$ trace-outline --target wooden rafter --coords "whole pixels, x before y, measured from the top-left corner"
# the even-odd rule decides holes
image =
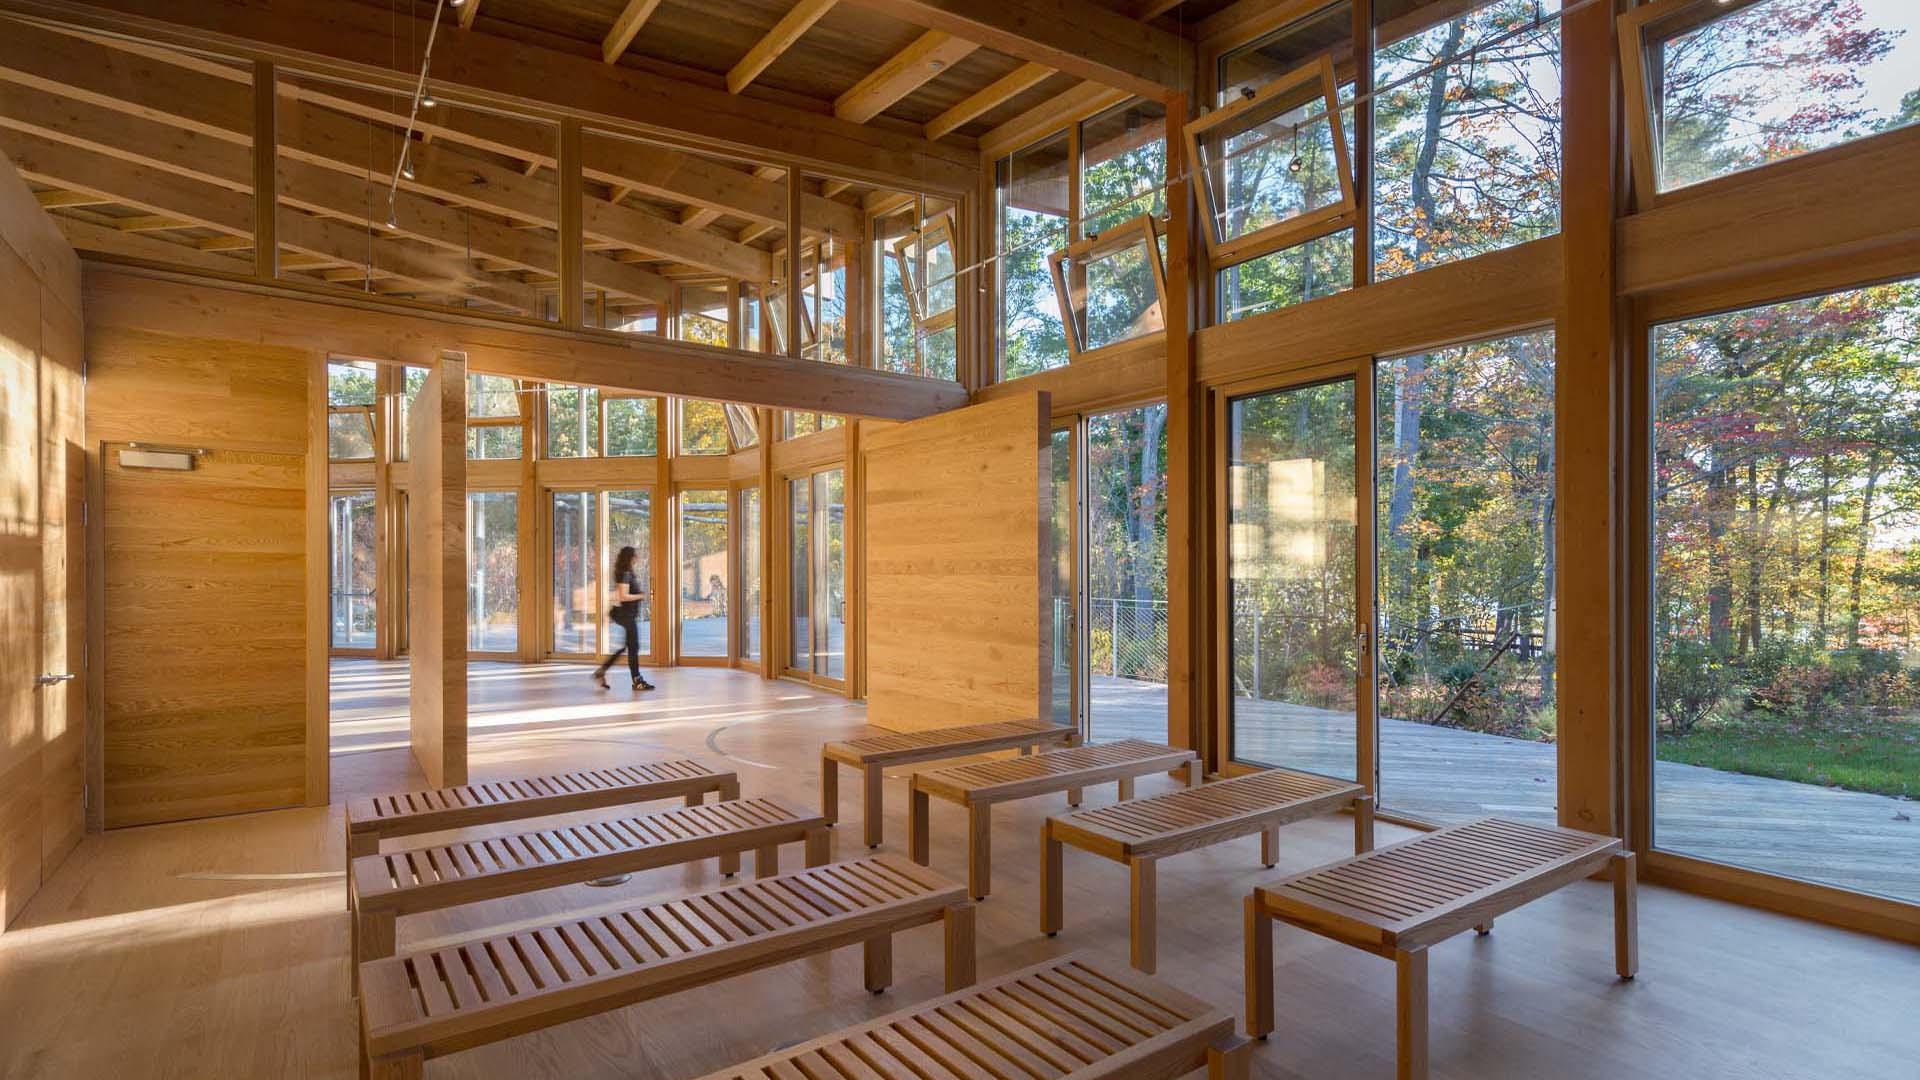
[[[482,0],[468,0],[458,13],[459,27],[464,30],[471,30],[478,13]]]
[[[939,139],[1039,84],[1055,73],[1055,69],[1039,63],[1028,62],[961,101],[926,124],[924,132],[928,139]]]
[[[865,123],[940,74],[943,70],[974,52],[979,47],[974,43],[937,30],[930,30],[859,81],[835,101],[834,110],[836,117],[858,123]]]
[[[833,7],[837,0],[800,0],[748,52],[728,73],[726,79],[728,91],[737,96],[782,54],[802,37],[808,29]]]
[[[603,62],[613,64],[623,55],[647,20],[658,6],[661,0],[630,0],[615,21],[602,44]]]

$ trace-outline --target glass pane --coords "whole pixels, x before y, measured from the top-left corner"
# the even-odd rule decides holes
[[[807,477],[788,480],[789,510],[789,601],[790,623],[788,664],[790,668],[802,672],[811,672],[813,645],[812,633],[811,511],[811,485]]]
[[[1166,405],[1157,405],[1092,417],[1087,422],[1088,579],[1089,733],[1094,742],[1137,737],[1163,742],[1167,736]]]
[[[913,214],[910,208],[875,220],[873,247],[871,254],[872,264],[878,268],[879,365],[882,369],[908,374],[923,374],[922,363],[918,352],[916,331],[906,282],[898,259],[893,254],[895,243],[913,229]]]
[[[376,645],[376,588],[377,560],[375,494],[371,491],[333,493],[329,499],[331,623],[331,646],[338,648],[372,649]]]
[[[1230,754],[1235,760],[1297,768],[1349,779],[1356,777],[1358,657],[1356,653],[1355,534],[1356,512],[1354,383],[1346,380],[1235,399],[1231,404],[1228,470],[1228,523],[1231,645]]]
[[[469,427],[467,431],[467,449],[469,459],[484,460],[517,459],[522,456],[523,430],[519,424]]]
[[[1560,165],[1560,69],[1557,19],[1502,39],[1532,18],[1530,5],[1516,18],[1516,4],[1501,0],[1458,15],[1458,5],[1431,0],[1384,0],[1373,7],[1379,37],[1375,54],[1374,238],[1376,278],[1383,279],[1535,239],[1558,232]],[[1423,27],[1389,41],[1386,35],[1409,22]]]
[[[677,399],[680,411],[680,453],[691,455],[727,454],[729,449],[725,415],[721,403],[700,399]]]
[[[748,660],[759,660],[761,656],[761,565],[762,526],[761,491],[757,486],[741,489],[739,496],[739,515],[742,533],[741,550],[741,581],[740,590],[743,628],[742,657]]]
[[[1073,671],[1078,648],[1077,637],[1074,633],[1074,546],[1073,519],[1075,506],[1072,487],[1073,431],[1056,430],[1051,434],[1050,455],[1052,512],[1050,525],[1048,573],[1053,600],[1052,636],[1051,721],[1068,726],[1076,723],[1072,708]]]
[[[396,460],[408,460],[410,452],[409,447],[410,417],[412,405],[425,383],[429,369],[422,367],[407,366],[404,370],[404,387],[397,403],[397,435],[393,441]]]
[[[599,651],[598,631],[602,612],[610,603],[598,585],[599,572],[597,516],[598,494],[590,491],[552,493],[552,599],[554,607],[554,653],[591,654]]]
[[[518,513],[516,492],[470,492],[467,497],[468,623],[468,648],[478,652],[511,652],[517,650],[518,574]]]
[[[509,377],[477,374],[468,374],[468,417],[473,418],[495,418],[516,417],[520,415],[520,397],[517,381]]]
[[[1920,370],[1913,344],[1920,325],[1920,281],[1911,280],[1654,327],[1653,467],[1654,841],[1663,850],[1920,902],[1920,831],[1910,821],[1920,789],[1920,590],[1920,455]]]
[[[786,411],[783,415],[783,439],[794,438],[815,433],[823,429],[820,413]]]
[[[724,286],[689,286],[681,288],[677,336],[681,340],[723,347],[729,345],[728,293]]]
[[[1158,101],[1138,100],[1117,106],[1085,121],[1082,127],[1082,235],[1094,235],[1144,213],[1159,217],[1165,212],[1165,106]]]
[[[1557,761],[1551,590],[1554,567],[1554,335],[1548,331],[1383,361],[1376,366],[1375,467],[1379,752],[1379,799],[1394,811],[1443,822],[1497,815],[1555,823]]]
[[[682,655],[696,657],[728,657],[728,493],[724,490],[686,490],[679,493],[681,556],[679,579],[680,646]]]
[[[1920,70],[1920,6],[1909,0],[1764,0],[1724,12],[1710,22],[1648,43],[1649,70],[1657,72],[1654,105],[1657,115],[1659,185],[1664,191],[1920,121],[1920,95],[1913,73]]]
[[[1343,0],[1285,26],[1253,42],[1222,55],[1219,62],[1219,92],[1215,106],[1223,106],[1265,86],[1324,54],[1333,57],[1338,79],[1351,69],[1353,18],[1351,4]]]
[[[1130,339],[1162,331],[1165,325],[1155,263],[1159,255],[1151,241],[1144,235],[1132,243],[1084,260],[1071,258],[1062,261],[1061,272],[1067,282],[1069,296],[1075,300],[1074,327],[1082,351],[1089,351]]]
[[[767,351],[770,342],[765,338],[763,315],[764,308],[760,288],[747,284],[742,289],[740,297],[735,301],[740,333],[739,347],[747,351],[760,352]]]
[[[329,438],[329,459],[335,461],[371,461],[375,455],[375,443],[371,413],[357,409],[352,411],[330,412],[328,416]]]
[[[736,450],[750,448],[758,443],[757,419],[751,407],[725,402],[724,409],[727,427]]]
[[[818,623],[813,664],[815,674],[836,679],[845,677],[845,538],[844,473],[836,469],[813,475],[816,550],[814,559],[815,587],[814,602]]]
[[[1353,286],[1353,230],[1347,229],[1240,263],[1218,273],[1218,321],[1227,322],[1344,291]]]
[[[957,328],[950,327],[944,330],[924,336],[922,344],[926,366],[926,374],[930,377],[952,380],[957,379]],[[1055,320],[1058,323],[1058,312],[1056,307]]]
[[[1231,240],[1263,230],[1341,201],[1341,173],[1334,149],[1323,84],[1314,79],[1239,116],[1230,128],[1218,129],[1200,141],[1200,153],[1216,219],[1212,226],[1220,240]]]
[[[372,362],[358,361],[330,361],[327,366],[328,378],[328,402],[329,406],[352,405],[373,405],[376,401],[376,367]]]
[[[648,598],[640,606],[639,626],[642,653],[652,654],[650,617],[653,609],[651,567],[651,491],[644,489],[606,492],[608,548],[616,557],[622,548],[632,546],[636,553],[635,571]]]
[[[1011,379],[1064,365],[1069,361],[1065,332],[1047,261],[1050,254],[1067,246],[1070,168],[1067,133],[1014,153],[998,165],[1000,314],[1002,377]]]
[[[552,384],[547,389],[547,456],[551,458],[592,457],[599,454],[600,412],[600,396],[597,388]]]
[[[935,229],[930,227],[924,241],[925,280],[924,301],[926,317],[930,319],[944,313],[951,312],[955,307],[957,290],[955,254],[948,221]]]
[[[606,451],[608,456],[653,456],[657,454],[657,398],[614,398],[605,403],[606,425]]]

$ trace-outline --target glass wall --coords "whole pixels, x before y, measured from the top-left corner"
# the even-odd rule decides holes
[[[813,665],[811,541],[812,531],[812,486],[809,477],[802,476],[788,480],[789,533],[788,592],[790,625],[788,665],[791,670],[810,674]]]
[[[1068,245],[1071,169],[1068,134],[1063,133],[1017,152],[998,164],[999,259],[998,266],[1002,377],[1010,379],[1065,365],[1069,360],[1063,322],[1048,268],[1048,255]]]
[[[1911,280],[1654,326],[1651,336],[1654,716],[1653,841],[1664,850],[1911,901],[1920,900],[1920,833],[1911,822],[1920,788],[1920,590],[1920,371],[1914,344],[1920,332],[1920,281]]]
[[[600,575],[598,545],[598,493],[591,491],[552,492],[550,545],[552,554],[553,652],[559,654],[592,654],[600,651],[599,627],[607,601],[598,585]]]
[[[728,626],[729,538],[729,493],[723,489],[688,489],[678,493],[680,547],[678,612],[681,656],[726,658],[729,654]]]
[[[1357,776],[1358,664],[1355,525],[1357,516],[1355,383],[1349,378],[1316,385],[1289,388],[1233,399],[1229,418],[1227,491],[1231,673],[1229,754],[1234,760],[1296,768],[1349,779]]]
[[[518,505],[516,492],[469,492],[467,498],[468,648],[475,652],[511,653],[517,649],[518,583]]]
[[[370,461],[375,459],[376,439],[376,367],[373,363],[354,361],[332,361],[327,364],[328,383],[329,459],[333,461]]]
[[[467,454],[470,459],[488,460],[517,459],[521,457],[524,437],[518,382],[510,377],[478,374],[468,374]]]
[[[1052,634],[1051,722],[1077,726],[1073,698],[1073,684],[1079,647],[1074,589],[1075,539],[1075,515],[1073,429],[1054,430],[1050,443],[1050,478],[1052,505],[1047,568],[1048,584],[1052,594]]]
[[[1166,405],[1160,404],[1088,418],[1086,427],[1087,469],[1088,710],[1090,739],[1099,741],[1138,737],[1164,742],[1167,731]]]
[[[659,399],[644,396],[644,398],[610,398],[605,402],[606,456],[653,456],[658,453],[657,422]]]
[[[721,455],[729,452],[726,414],[721,403],[702,399],[677,398],[680,415],[679,452],[684,455]]]
[[[814,519],[813,592],[816,633],[814,644],[813,673],[830,679],[845,679],[845,509],[844,472],[838,468],[814,474],[812,478]]]
[[[625,546],[635,547],[637,556],[635,570],[647,597],[640,607],[639,627],[642,652],[651,654],[653,650],[651,635],[651,615],[654,609],[651,571],[651,491],[647,489],[610,491],[606,494],[607,545],[610,556],[615,556]]]
[[[679,291],[679,310],[675,335],[681,340],[724,347],[730,344],[730,301],[727,288],[722,285],[682,286]]]
[[[738,518],[741,530],[740,561],[740,596],[742,623],[741,655],[743,660],[756,661],[761,660],[761,569],[762,521],[761,488],[754,486],[741,489],[738,493]]]
[[[546,456],[550,458],[594,457],[600,455],[600,436],[601,424],[600,393],[597,388],[550,384],[545,391],[547,436]]]
[[[1556,821],[1555,615],[1551,604],[1555,569],[1554,334],[1544,331],[1381,361],[1375,368],[1375,493],[1377,697],[1380,805],[1387,809],[1431,820],[1450,821],[1494,815]]]
[[[376,578],[378,557],[374,491],[333,492],[329,499],[331,645],[335,648],[373,649],[376,643]]]

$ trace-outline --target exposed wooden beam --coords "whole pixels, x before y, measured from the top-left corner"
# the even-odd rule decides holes
[[[1060,129],[1072,121],[1128,100],[1129,93],[1087,81],[1077,85],[1001,124],[980,138],[980,151],[985,160],[995,159]]]
[[[969,146],[933,142],[878,125],[856,125],[797,106],[742,96],[631,66],[603,64],[599,58],[546,49],[487,33],[444,35],[436,43],[433,72],[436,85],[460,89],[476,102],[507,109],[527,103],[635,133],[676,133],[741,153],[791,160],[829,173],[954,194],[973,190],[979,161]],[[45,15],[69,24],[171,44],[281,62],[287,68],[365,82],[386,89],[412,90],[414,72],[393,67],[392,41],[426,38],[427,19],[396,18],[376,7],[357,4],[314,4],[307,0],[112,0],[0,0],[0,9]]]
[[[251,266],[250,259],[200,249],[195,245],[160,239],[147,234],[129,233],[66,215],[57,215],[53,220],[75,250],[104,253],[110,255],[222,273],[247,273]]]
[[[186,283],[96,267],[87,271],[84,301],[90,314],[115,325],[137,325],[155,332],[189,336],[205,334],[207,311],[217,311],[223,337],[353,355],[377,355],[402,363],[431,364],[443,348],[466,350],[472,371],[652,394],[669,394],[799,410],[905,420],[966,405],[966,393],[957,383],[680,342],[651,335],[578,332],[500,324],[446,312],[405,312],[344,296],[300,296],[290,289],[250,283]]]
[[[836,99],[834,109],[836,117],[858,123],[865,123],[937,76],[948,67],[976,51],[979,45],[937,30],[930,30],[866,76]]]
[[[147,214],[117,219],[113,223],[113,229],[124,233],[173,231],[198,227],[195,223],[181,220],[164,214]]]
[[[481,5],[481,0],[468,0],[460,10],[458,17],[459,25],[462,30],[471,30]]]
[[[1191,49],[1173,35],[1087,0],[850,0],[855,3],[929,29],[940,30],[1017,58],[1043,64],[1134,95],[1158,99],[1187,88],[1192,80]]]
[[[782,54],[802,37],[807,30],[835,5],[836,0],[800,0],[748,52],[727,74],[726,81],[729,93],[737,95]]]
[[[109,200],[85,193],[48,189],[36,193],[35,198],[38,205],[45,209],[80,207],[109,204]]]
[[[658,6],[661,0],[630,0],[617,18],[602,44],[603,61],[608,64],[614,63],[623,55],[646,21]]]
[[[942,138],[975,119],[1039,84],[1055,73],[1055,69],[1039,63],[1028,62],[961,101],[926,124],[924,131],[929,140]]]

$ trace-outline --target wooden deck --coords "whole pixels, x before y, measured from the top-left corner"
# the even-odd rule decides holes
[[[1656,762],[1656,838],[1662,849],[1898,898],[1920,900],[1920,803],[1672,762]],[[1555,824],[1556,762],[1554,745],[1386,718],[1381,722],[1379,810],[1448,823],[1490,816]],[[1244,739],[1235,752],[1241,759],[1351,778],[1355,767],[1353,714],[1269,701],[1237,701]],[[1165,686],[1096,676],[1091,699],[1095,741],[1124,738],[1165,739]]]

